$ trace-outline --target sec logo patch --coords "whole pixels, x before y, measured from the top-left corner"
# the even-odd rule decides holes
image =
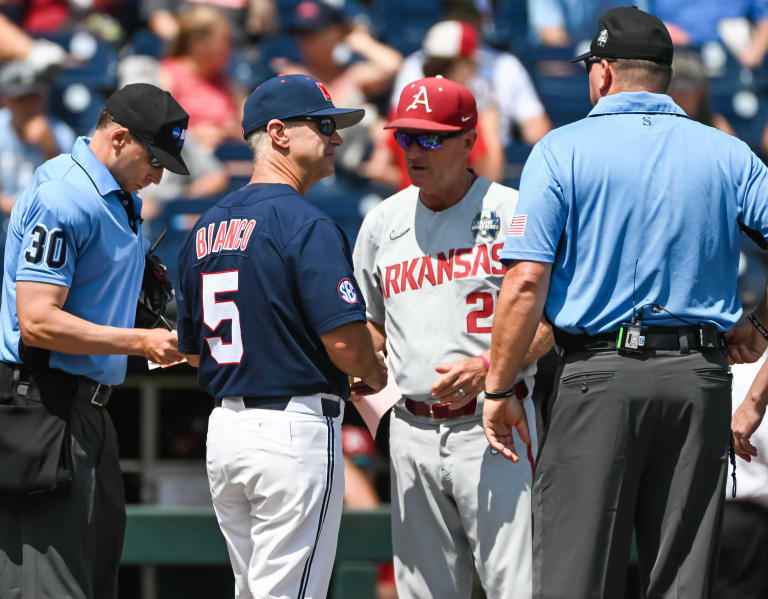
[[[352,282],[348,277],[340,281],[337,288],[338,296],[344,301],[349,304],[356,304],[358,301],[357,292]]]

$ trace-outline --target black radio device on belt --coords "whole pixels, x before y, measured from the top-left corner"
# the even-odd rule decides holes
[[[633,318],[631,322],[627,323],[621,323],[618,330],[616,347],[620,351],[639,353],[643,353],[645,344],[645,334],[647,327],[642,325],[641,320]]]

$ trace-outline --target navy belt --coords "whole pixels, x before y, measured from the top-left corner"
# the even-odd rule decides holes
[[[270,397],[242,396],[243,405],[247,409],[266,409],[280,411],[285,411],[292,398],[290,397]],[[338,417],[341,412],[341,406],[340,401],[325,398],[321,398],[323,416],[332,417]],[[219,397],[215,398],[215,407],[222,407],[222,398]]]

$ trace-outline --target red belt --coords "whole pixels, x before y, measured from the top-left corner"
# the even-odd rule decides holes
[[[447,403],[428,404],[428,403],[405,398],[405,406],[408,411],[415,415],[436,419],[442,419],[446,420],[474,414],[477,406],[477,398],[473,398],[469,403],[462,407],[457,409],[449,409],[451,404]],[[522,402],[528,395],[528,387],[522,380],[514,385],[515,396]]]

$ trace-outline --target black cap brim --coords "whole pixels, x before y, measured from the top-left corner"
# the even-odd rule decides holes
[[[569,62],[574,63],[580,62],[588,59],[593,57],[591,50],[574,58],[569,61]]]
[[[159,161],[164,168],[174,173],[182,175],[190,175],[189,171],[180,154],[176,156],[157,146],[152,144],[147,144],[151,149],[153,154]]]
[[[342,129],[350,127],[360,122],[363,118],[365,114],[365,109],[329,108],[307,113],[310,116],[329,116],[333,118],[336,123],[337,129]]]

